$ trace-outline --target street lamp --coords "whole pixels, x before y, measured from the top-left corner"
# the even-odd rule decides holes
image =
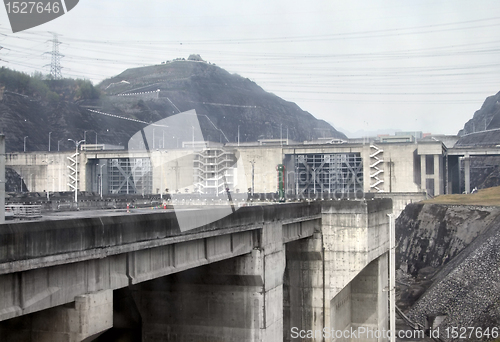
[[[59,140],[58,141],[58,153],[60,150],[60,143],[63,139]]]
[[[76,141],[72,139],[68,139],[68,141],[71,141],[75,143],[75,203],[78,203],[78,149],[79,145],[83,142],[85,142],[85,140]]]
[[[49,132],[49,139],[48,150],[50,153],[51,147],[51,133],[53,132]]]
[[[255,161],[251,160],[253,161],[250,161],[250,162],[252,166],[252,173],[251,175],[252,183],[251,194],[253,198],[254,194],[254,167]]]
[[[160,163],[161,167],[160,176],[160,197],[163,201],[163,180],[164,176],[163,171],[163,153],[161,152],[167,153],[167,151],[159,151],[160,153]]]
[[[101,166],[100,164],[100,196],[101,200],[103,196],[103,187],[102,172],[102,168],[107,165],[106,164],[102,164]],[[97,165],[99,165],[98,163]]]
[[[24,152],[26,152],[26,140],[28,137],[29,136],[25,136],[24,139]]]

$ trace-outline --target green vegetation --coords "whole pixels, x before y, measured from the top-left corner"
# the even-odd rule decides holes
[[[100,93],[92,84],[89,80],[73,79],[53,80],[48,76],[44,76],[41,72],[36,72],[31,76],[26,73],[15,71],[1,66],[0,71],[0,85],[5,86],[5,90],[18,93],[32,97],[39,98],[44,101],[53,102],[60,100],[61,97],[68,100],[91,99],[99,99]],[[71,89],[68,94],[67,89]]]
[[[79,79],[75,81],[78,87],[78,88],[76,92],[76,96],[80,99],[97,99],[100,97],[100,93],[98,89],[94,87],[90,81],[88,80],[83,80]]]
[[[59,98],[58,94],[50,90],[47,84],[43,81],[43,77],[41,73],[35,73],[33,77],[21,72],[15,71],[2,67],[0,70],[0,84],[4,85],[6,90],[29,96],[38,96],[47,101],[57,101]]]
[[[423,201],[423,203],[436,204],[476,205],[489,206],[500,206],[500,187],[493,187],[491,188],[482,189],[475,193],[471,194],[462,194],[444,195],[438,196],[433,199]]]

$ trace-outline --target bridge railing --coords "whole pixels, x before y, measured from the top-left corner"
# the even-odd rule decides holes
[[[13,204],[9,204],[5,206],[7,212],[11,213],[11,214],[14,218],[25,219],[29,220],[30,219],[34,219],[42,217],[41,212],[41,205],[35,205]]]

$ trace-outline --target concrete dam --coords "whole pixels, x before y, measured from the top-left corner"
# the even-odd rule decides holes
[[[140,341],[344,341],[346,336],[335,336],[335,332],[361,328],[373,331],[388,331],[388,267],[389,235],[392,206],[391,199],[356,200],[325,201],[262,205],[242,207],[215,221],[197,226],[205,218],[218,213],[217,207],[185,208],[194,229],[182,230],[173,211],[137,212],[59,220],[3,223],[0,230],[0,335],[3,341],[79,341],[107,340],[120,329]],[[365,341],[383,340],[381,335],[358,336]]]

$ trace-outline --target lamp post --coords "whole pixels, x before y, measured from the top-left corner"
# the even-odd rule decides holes
[[[283,142],[282,138],[283,140],[282,135],[282,122],[280,125],[280,145],[283,146]]]
[[[240,125],[238,125],[238,138],[237,145],[240,146]]]
[[[79,203],[77,202],[78,200],[78,149],[79,145],[83,142],[85,142],[85,140],[76,141],[72,139],[68,139],[68,141],[71,141],[75,143],[75,191],[75,203]]]
[[[102,174],[102,170],[103,166],[106,166],[106,164],[102,164],[101,166],[100,164],[100,197],[102,200],[103,194],[103,185]],[[97,165],[99,165],[98,163]]]
[[[160,178],[160,196],[163,201],[163,180],[164,176],[163,171],[163,152],[166,154],[167,152],[168,151],[160,151],[160,161],[161,165]]]
[[[48,150],[50,153],[51,147],[51,133],[53,132],[49,132],[49,137]]]
[[[58,141],[58,153],[60,150],[60,143],[63,139],[59,140]]]
[[[26,140],[28,137],[29,136],[25,136],[24,139],[24,152],[26,152]]]
[[[252,166],[252,183],[251,194],[253,198],[254,195],[254,165],[255,161],[250,161],[250,162]]]

